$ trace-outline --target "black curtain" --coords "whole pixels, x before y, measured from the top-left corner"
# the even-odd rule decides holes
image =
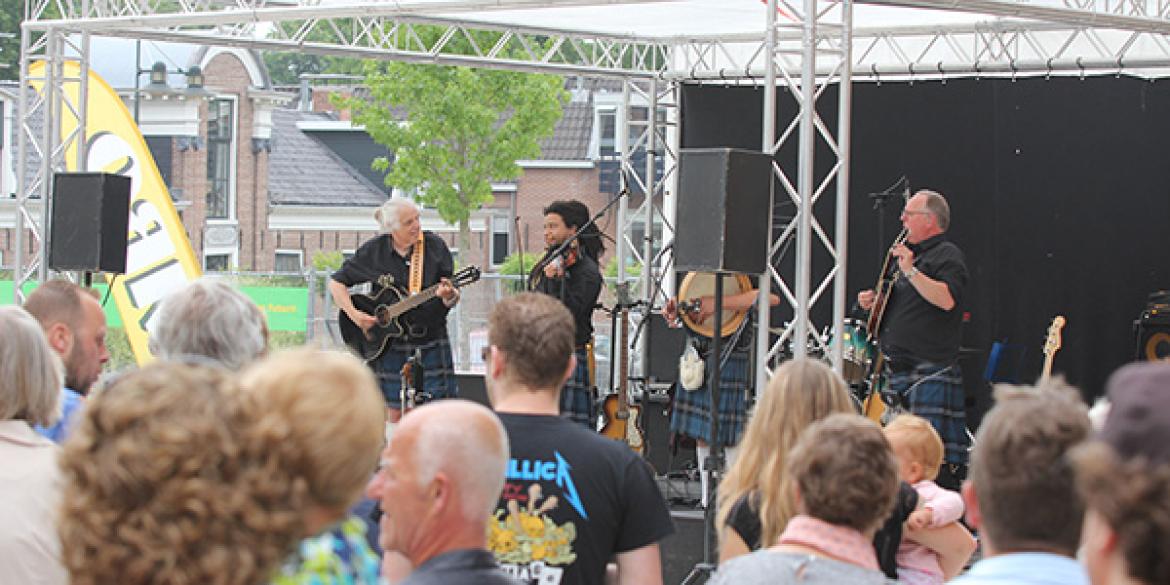
[[[853,137],[847,282],[851,297],[859,290],[873,286],[883,254],[900,227],[901,198],[894,198],[882,214],[869,196],[907,176],[912,189],[929,188],[946,194],[953,213],[949,237],[965,251],[972,281],[963,304],[969,316],[964,333],[967,379],[981,379],[987,351],[996,340],[1022,345],[1026,352],[1018,375],[1020,382],[1032,382],[1040,372],[1046,330],[1054,315],[1068,318],[1054,370],[1080,387],[1087,397],[1100,394],[1109,372],[1134,358],[1134,323],[1151,291],[1170,288],[1170,160],[1170,83],[1111,76],[1083,78],[971,79],[909,83],[854,84],[852,124]],[[762,89],[689,85],[682,90],[682,147],[729,146],[759,150],[762,138]],[[833,237],[835,188],[832,184],[815,212],[829,236]],[[837,91],[831,86],[817,102],[828,128],[837,129]],[[777,109],[777,137],[784,131],[796,112],[796,102],[782,88]],[[796,182],[796,134],[776,157]],[[826,141],[818,137],[816,177],[825,178],[831,162]],[[817,324],[830,323],[831,301],[828,295],[813,308]],[[824,275],[832,263],[818,244],[813,275]],[[776,216],[783,219],[794,209],[778,186]],[[791,249],[778,267],[790,279],[795,253]],[[791,318],[791,310],[780,309],[776,318]]]

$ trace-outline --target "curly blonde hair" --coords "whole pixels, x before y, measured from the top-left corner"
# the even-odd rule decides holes
[[[784,473],[788,454],[803,430],[812,423],[835,413],[856,413],[855,409],[843,379],[822,362],[809,359],[796,359],[785,362],[777,368],[754,410],[740,445],[740,454],[720,485],[717,520],[720,535],[733,505],[744,496],[757,494],[759,506],[757,511],[761,522],[761,545],[767,547],[774,543],[784,529],[789,519],[796,514],[792,479]]]
[[[919,463],[922,467],[924,478],[930,480],[936,479],[944,459],[944,446],[940,436],[928,420],[912,414],[899,414],[883,430],[887,439],[896,452],[898,448],[904,448],[912,458],[912,462]]]
[[[66,443],[60,460],[65,481],[60,528],[63,561],[75,585],[251,585],[268,581],[278,564],[304,535],[303,516],[308,489],[304,481],[288,473],[279,459],[279,448],[255,427],[260,405],[218,369],[159,362],[126,375],[89,400],[74,436]]]
[[[305,479],[313,503],[341,514],[355,502],[375,471],[384,442],[385,405],[371,370],[349,353],[303,348],[280,353],[255,364],[243,374],[240,385],[264,406],[257,425],[273,442],[282,445],[286,469]]]

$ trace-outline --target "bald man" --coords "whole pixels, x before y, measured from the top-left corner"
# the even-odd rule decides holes
[[[381,467],[366,492],[369,497],[380,501],[382,509],[380,544],[384,550],[402,555],[415,568],[402,585],[461,584],[520,585],[500,571],[487,545],[486,526],[502,489],[509,452],[507,437],[499,419],[487,408],[466,400],[453,399],[423,405],[404,416],[383,454]]]
[[[82,405],[83,398],[97,380],[110,356],[105,343],[107,329],[106,318],[95,292],[64,280],[51,280],[41,285],[28,296],[23,307],[38,320],[51,347],[62,359],[65,369],[65,387],[61,390],[62,417],[51,427],[36,427],[40,434],[58,443],[66,438]]]

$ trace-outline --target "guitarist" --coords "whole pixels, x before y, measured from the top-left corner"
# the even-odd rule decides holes
[[[374,317],[355,308],[348,292],[348,287],[371,282],[375,294],[381,289],[380,278],[386,276],[401,290],[415,292],[440,282],[436,297],[403,315],[406,332],[403,337],[391,340],[384,354],[372,364],[393,423],[400,418],[400,374],[403,364],[417,349],[421,350],[425,386],[419,389],[433,399],[458,396],[452,353],[447,333],[447,313],[459,301],[459,291],[447,280],[453,273],[453,258],[445,242],[436,234],[421,231],[420,211],[415,203],[406,198],[390,198],[374,213],[383,233],[364,243],[331,277],[328,287],[335,303],[351,320],[365,331],[376,325]]]
[[[592,349],[593,326],[592,315],[602,287],[599,259],[605,249],[598,228],[590,220],[591,215],[587,206],[577,200],[555,201],[544,209],[544,238],[548,249],[529,275],[529,290],[556,297],[574,317],[576,365],[572,375],[566,382],[560,397],[560,414],[596,431],[595,386],[591,381],[590,366],[593,362]],[[551,257],[558,247],[580,230],[580,236],[563,255]]]
[[[869,311],[882,301],[887,302],[879,330],[880,349],[886,358],[890,399],[912,412],[929,420],[942,438],[945,446],[945,457],[936,482],[945,489],[958,490],[965,477],[969,440],[966,428],[964,396],[958,358],[961,339],[962,313],[960,308],[969,277],[963,252],[944,236],[950,222],[950,207],[942,194],[924,189],[908,199],[900,218],[907,234],[905,243],[897,245],[890,252],[898,260],[890,278],[895,279],[888,299],[878,299],[873,290],[860,291],[857,302],[863,310]]]

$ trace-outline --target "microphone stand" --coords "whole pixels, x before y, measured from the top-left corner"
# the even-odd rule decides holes
[[[873,209],[878,212],[877,221],[877,246],[875,249],[879,251],[878,263],[882,263],[884,256],[883,250],[885,249],[884,224],[886,206],[889,200],[900,194],[908,201],[910,186],[908,178],[904,175],[892,185],[883,191],[876,193],[870,193],[868,196],[874,203]]]

